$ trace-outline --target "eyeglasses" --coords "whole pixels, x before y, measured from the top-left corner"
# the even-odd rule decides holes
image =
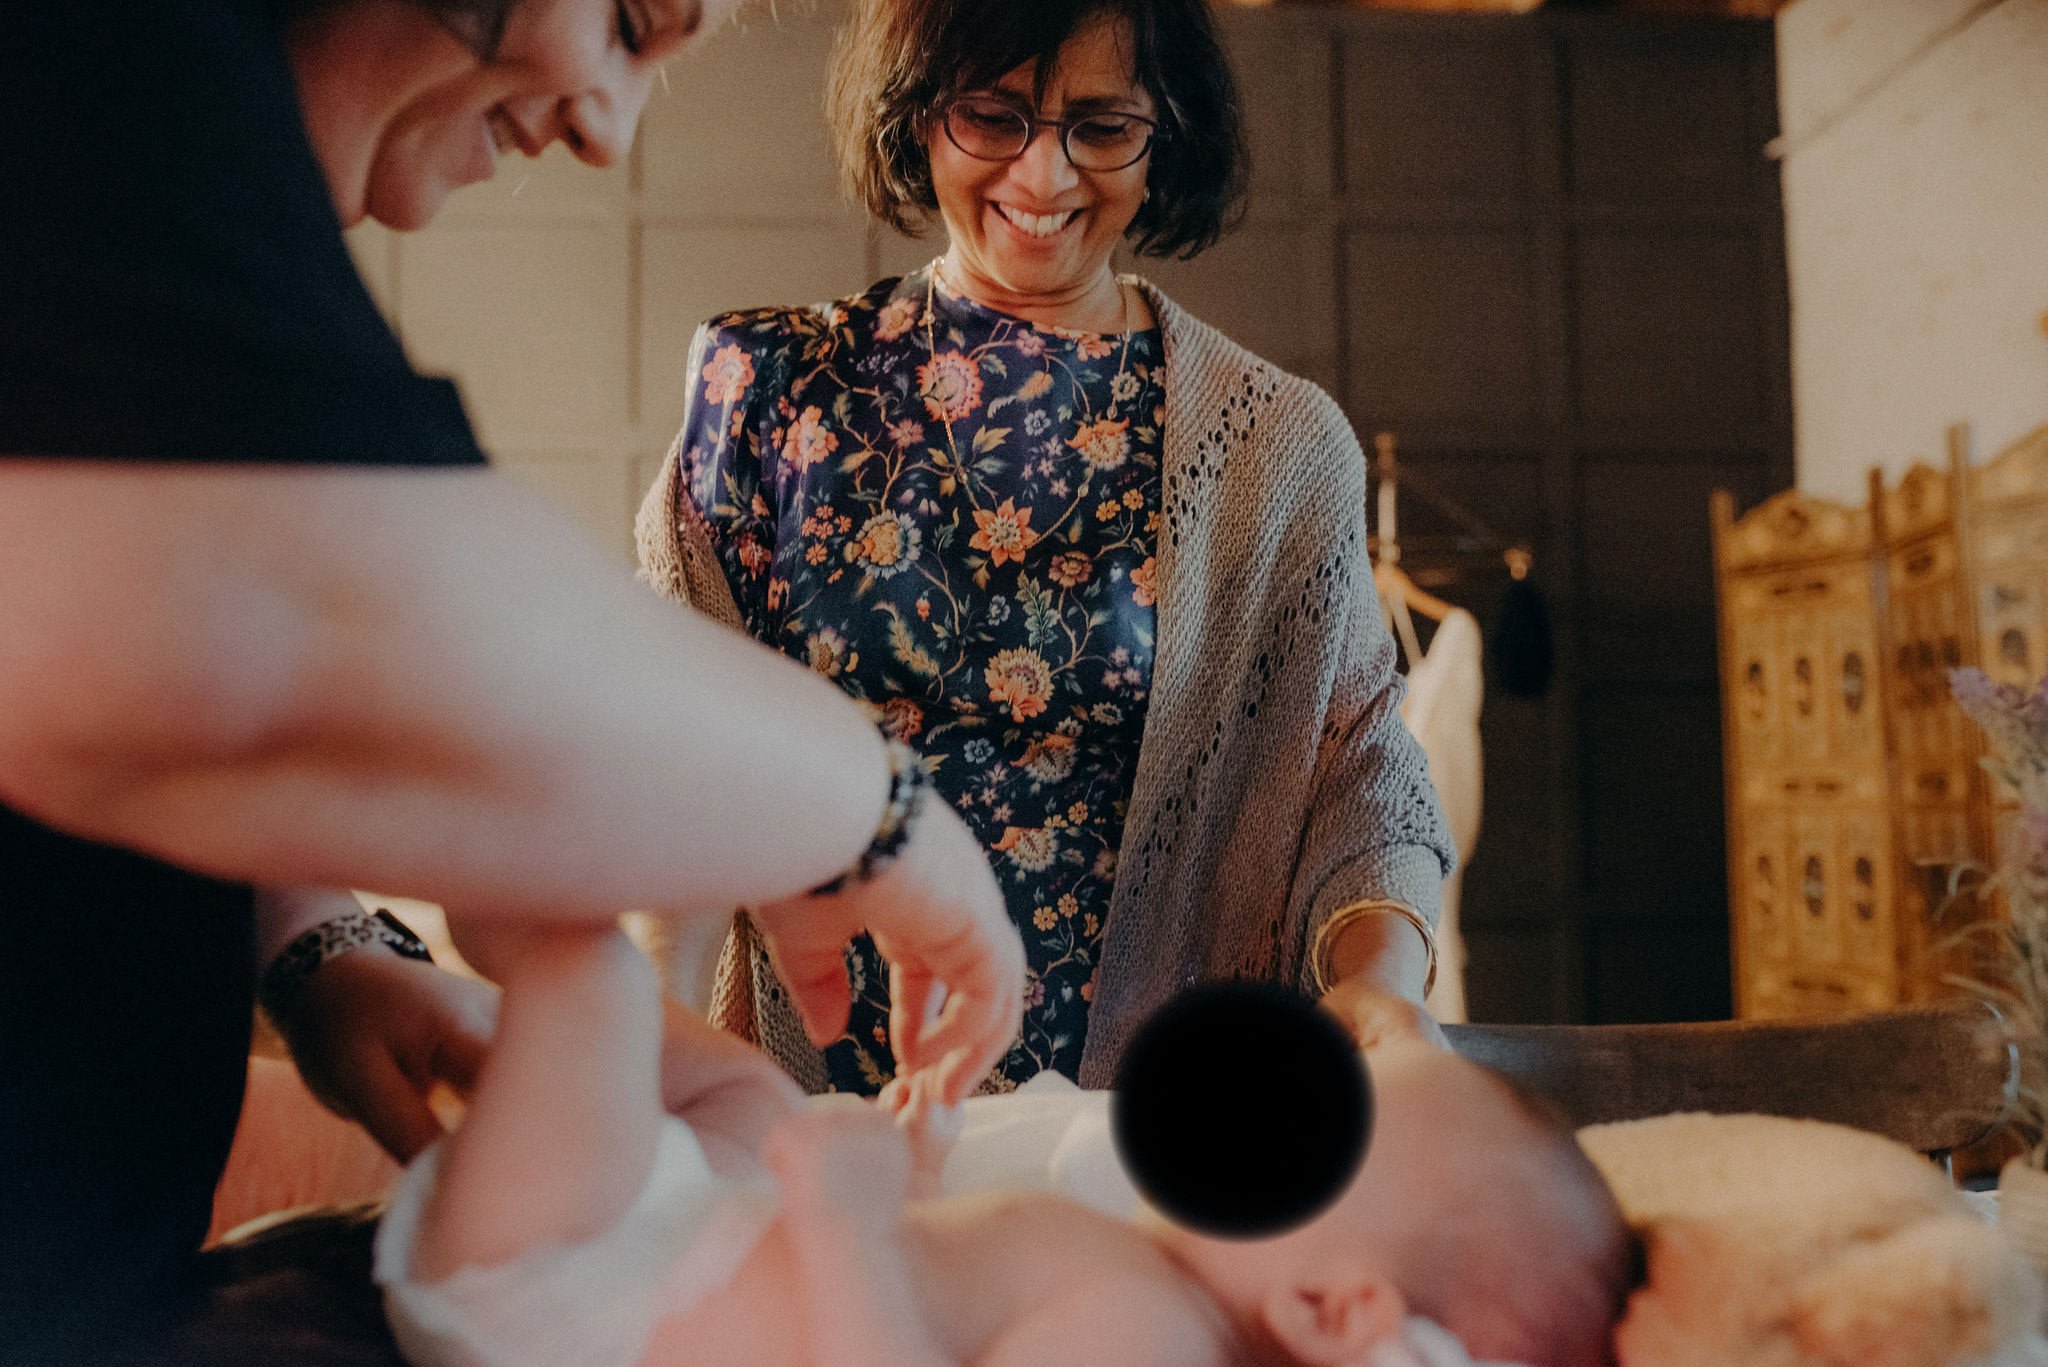
[[[1013,160],[1023,153],[1041,128],[1056,129],[1066,158],[1078,169],[1101,172],[1125,169],[1144,157],[1161,134],[1158,125],[1146,117],[1118,112],[1100,112],[1062,120],[1035,118],[1005,101],[983,96],[962,96],[949,101],[940,110],[945,134],[960,151],[976,159],[999,162]]]

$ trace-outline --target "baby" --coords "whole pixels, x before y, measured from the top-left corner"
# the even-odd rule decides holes
[[[770,1063],[734,1066],[733,1046],[699,1021],[712,1080],[676,1120],[660,1109],[660,996],[651,966],[620,934],[551,930],[503,935],[485,965],[506,989],[496,1040],[461,1126],[410,1168],[379,1236],[376,1271],[400,1348],[420,1367],[508,1367],[512,1364],[894,1367],[1058,1361],[1128,1365],[1432,1363],[1445,1360],[1441,1324],[1474,1355],[1550,1367],[1601,1367],[1628,1273],[1627,1239],[1609,1194],[1566,1130],[1486,1071],[1417,1043],[1374,1051],[1375,1137],[1357,1180],[1333,1208],[1300,1230],[1255,1242],[1204,1238],[1156,1220],[1120,1221],[1043,1191],[920,1198],[945,1155],[916,1082],[892,1090],[893,1108],[862,1103],[808,1108]]]

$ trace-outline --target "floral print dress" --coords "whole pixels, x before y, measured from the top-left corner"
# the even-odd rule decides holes
[[[1077,1075],[1151,681],[1163,408],[1161,333],[1081,334],[1039,326],[950,294],[925,269],[818,310],[772,309],[722,315],[700,332],[681,442],[684,487],[706,520],[748,630],[836,681],[922,756],[937,788],[984,843],[1026,947],[1029,969],[1023,1029],[993,1083],[1014,1085],[1047,1068]],[[847,1034],[825,1052],[830,1087],[872,1095],[892,1076],[886,968],[864,936],[848,951],[855,1001]]]

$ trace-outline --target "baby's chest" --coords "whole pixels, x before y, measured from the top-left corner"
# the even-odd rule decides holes
[[[1006,1193],[983,1197],[964,1197],[923,1205],[906,1224],[911,1240],[921,1253],[920,1299],[936,1340],[959,1361],[977,1361],[1001,1347],[1004,1361],[1113,1362],[1122,1367],[1220,1367],[1226,1360],[1223,1322],[1210,1303],[1135,1229],[1045,1194]]]

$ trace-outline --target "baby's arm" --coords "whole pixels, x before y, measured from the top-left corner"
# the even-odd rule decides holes
[[[435,1185],[424,1209],[411,1275],[422,1283],[443,1280],[464,1266],[495,1267],[545,1243],[582,1244],[615,1225],[649,1180],[663,1120],[659,1083],[661,1040],[659,990],[653,967],[619,930],[554,926],[494,928],[484,958],[504,990],[496,1036],[462,1123],[443,1146]],[[475,961],[472,940],[462,940],[465,953]]]
[[[831,1108],[807,1112],[777,1129],[769,1138],[764,1158],[777,1177],[784,1203],[783,1218],[800,1273],[804,1314],[815,1360],[841,1367],[956,1367],[934,1341],[918,1299],[901,1239],[902,1212],[911,1177],[911,1155],[906,1137],[880,1108]]]

